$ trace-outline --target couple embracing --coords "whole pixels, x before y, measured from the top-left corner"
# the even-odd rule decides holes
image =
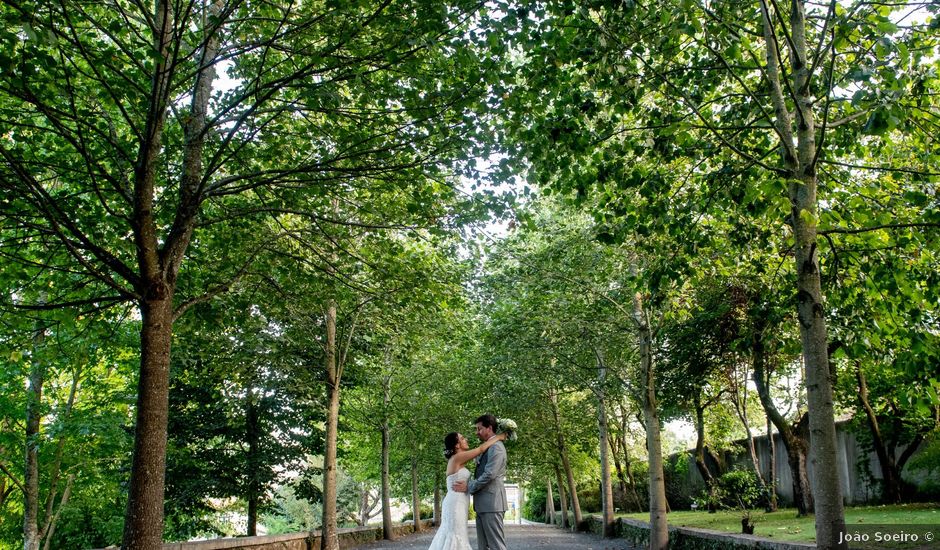
[[[504,433],[497,434],[497,420],[492,414],[484,414],[475,421],[477,437],[484,443],[471,450],[467,439],[459,433],[448,433],[444,440],[445,455],[448,459],[446,484],[447,492],[443,501],[440,526],[428,550],[472,550],[468,536],[469,495],[472,495],[476,519],[478,550],[506,550],[503,522],[507,504],[504,483],[506,464],[506,450],[503,442],[508,436]],[[463,466],[472,459],[476,461],[476,468],[472,480],[470,471]]]

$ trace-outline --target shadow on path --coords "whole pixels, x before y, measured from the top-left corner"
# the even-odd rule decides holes
[[[506,525],[507,545],[509,550],[636,550],[636,547],[621,539],[604,539],[596,535],[582,533],[576,534],[554,527],[541,524],[519,525]],[[429,546],[436,530],[430,530],[419,534],[402,538],[395,541],[381,541],[358,546],[356,550],[426,550]],[[474,550],[478,550],[476,544],[475,528],[471,525],[469,529],[470,543]]]

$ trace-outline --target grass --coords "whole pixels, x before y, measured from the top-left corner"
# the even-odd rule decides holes
[[[887,506],[869,506],[846,508],[845,517],[847,524],[877,524],[936,525],[940,524],[940,503],[916,503]],[[753,511],[751,515],[755,525],[755,535],[775,540],[794,542],[815,542],[815,519],[811,516],[796,518],[796,509],[781,509],[776,512]],[[675,511],[668,514],[668,523],[672,526],[694,527],[732,533],[741,533],[741,512],[734,510],[711,513],[704,511]],[[617,516],[648,522],[649,516],[646,512],[637,514],[621,514]]]

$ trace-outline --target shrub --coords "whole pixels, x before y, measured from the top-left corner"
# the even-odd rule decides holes
[[[433,516],[433,508],[429,505],[422,503],[420,505],[420,512],[422,520],[431,519]],[[414,519],[413,515],[413,511],[409,510],[408,512],[404,513],[402,517],[402,521],[411,521]]]
[[[756,474],[750,470],[733,470],[722,475],[714,482],[715,486],[713,491],[704,491],[695,501],[700,509],[752,509],[766,505],[766,499]]]
[[[539,486],[529,488],[526,492],[526,498],[522,510],[522,514],[525,519],[536,522],[545,523],[545,512],[547,497],[547,493],[546,488]]]

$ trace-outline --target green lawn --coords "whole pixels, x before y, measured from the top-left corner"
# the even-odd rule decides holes
[[[936,525],[940,524],[940,503],[919,503],[902,505],[854,507],[846,509],[846,524],[883,524]],[[814,517],[797,518],[795,509],[782,509],[772,513],[752,512],[752,517],[755,523],[755,535],[782,541],[815,542]],[[668,514],[668,523],[672,526],[694,527],[734,533],[741,533],[741,514],[737,511],[723,511],[712,514],[700,511],[676,511]],[[619,516],[648,522],[649,516],[645,512],[638,514],[620,514]]]

